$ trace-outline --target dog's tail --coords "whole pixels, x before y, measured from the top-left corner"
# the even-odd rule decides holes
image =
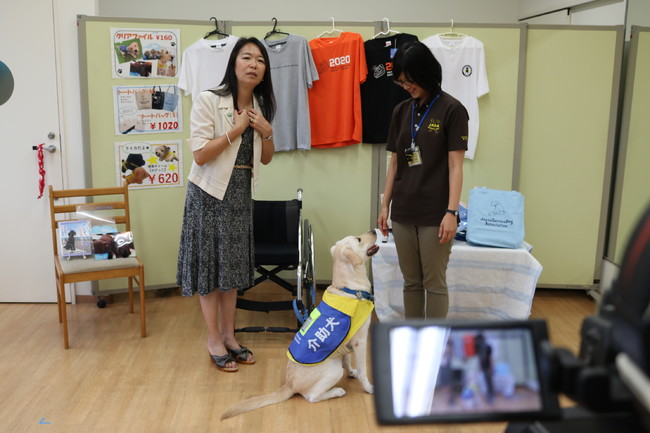
[[[224,420],[246,412],[270,405],[285,401],[292,397],[295,393],[286,383],[283,387],[276,391],[271,393],[254,397],[237,403],[226,410],[221,416],[221,420]]]

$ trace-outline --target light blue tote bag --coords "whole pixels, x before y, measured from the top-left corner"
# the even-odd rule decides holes
[[[176,85],[170,85],[165,93],[164,102],[162,109],[168,111],[172,112],[176,110],[178,102],[178,95],[176,91]],[[169,91],[173,89],[173,93]]]
[[[524,240],[524,198],[522,194],[516,191],[506,191],[489,189],[484,187],[470,189],[469,196],[466,239],[471,244],[483,246],[510,248],[520,248]]]

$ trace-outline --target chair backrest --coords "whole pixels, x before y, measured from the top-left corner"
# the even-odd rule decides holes
[[[50,184],[49,192],[53,251],[55,256],[59,255],[57,232],[61,222],[81,219],[77,214],[77,206],[92,203],[97,210],[101,210],[103,216],[108,216],[113,220],[119,231],[124,232],[131,231],[128,192],[128,184],[118,187],[54,190]],[[55,202],[60,199],[66,199],[59,202]]]
[[[286,201],[263,201],[255,200],[253,206],[254,206],[253,217],[255,243],[284,244],[295,245],[297,249],[298,239],[298,230],[300,222],[300,201],[296,199]]]

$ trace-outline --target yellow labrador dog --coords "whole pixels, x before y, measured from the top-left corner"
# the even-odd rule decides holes
[[[365,265],[366,261],[378,251],[379,247],[375,244],[377,236],[374,230],[358,236],[349,236],[337,242],[330,250],[334,261],[332,283],[326,290],[320,303],[296,334],[287,352],[289,359],[287,365],[284,385],[277,391],[245,400],[234,405],[225,411],[221,416],[222,420],[259,408],[287,400],[296,394],[300,394],[310,402],[317,402],[346,395],[346,390],[335,386],[343,376],[345,370],[349,377],[356,377],[366,392],[372,394],[373,386],[368,380],[366,367],[367,337],[373,307],[370,282],[368,278]],[[352,365],[351,357],[354,353],[356,370]]]

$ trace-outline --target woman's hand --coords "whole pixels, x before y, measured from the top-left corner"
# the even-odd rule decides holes
[[[234,120],[235,122],[234,129],[238,129],[240,136],[246,128],[250,125],[250,117],[248,113],[250,109],[245,109],[240,111],[234,110]]]
[[[457,217],[450,213],[446,213],[440,225],[438,236],[441,244],[451,241],[455,236],[458,226]]]
[[[263,138],[271,136],[273,131],[270,123],[266,120],[262,114],[253,108],[247,109],[247,113],[250,124]]]
[[[377,223],[379,229],[384,236],[388,236],[389,234],[388,217],[388,209],[383,207],[382,207],[380,211],[380,212]]]

